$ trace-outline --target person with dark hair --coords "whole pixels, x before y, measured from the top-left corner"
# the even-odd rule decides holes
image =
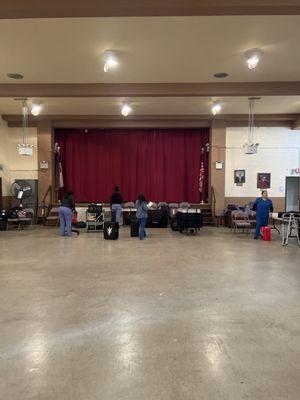
[[[148,208],[147,204],[146,199],[143,193],[140,193],[137,198],[136,205],[136,216],[138,220],[139,224],[139,234],[140,240],[141,240],[145,239],[147,235],[146,236],[145,226],[147,221],[148,213]]]
[[[73,193],[72,191],[68,191],[62,201],[59,209],[60,223],[60,234],[61,236],[65,236],[72,237],[72,219],[73,213],[75,210],[75,204],[74,200]]]
[[[116,212],[116,222],[120,225],[122,206],[121,207],[122,201],[122,197],[118,186],[115,186],[115,188],[113,193],[111,196],[111,210]]]
[[[261,195],[262,193],[262,197],[257,198],[254,203],[253,207],[253,211],[256,211],[256,227],[254,237],[254,239],[258,239],[260,236],[260,231],[261,227],[265,227],[268,226],[270,212],[273,212],[273,205],[272,201],[268,198],[268,194],[266,190],[262,190]]]

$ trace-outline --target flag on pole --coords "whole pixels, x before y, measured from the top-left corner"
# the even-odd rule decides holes
[[[60,148],[58,144],[59,143],[55,143],[55,170],[56,180],[55,185],[57,190],[58,190],[64,187],[64,183],[62,166],[61,159]]]
[[[201,163],[199,177],[199,185],[200,199],[202,203],[204,200],[204,186],[205,174],[204,163],[202,160]]]
[[[63,188],[64,186],[64,182],[62,168],[61,160],[58,165],[59,171],[59,189]]]

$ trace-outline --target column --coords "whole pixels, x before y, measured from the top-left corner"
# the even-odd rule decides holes
[[[226,123],[223,121],[213,121],[211,131],[211,141],[210,164],[210,184],[213,188],[215,194],[216,200],[215,209],[215,213],[218,214],[222,212],[225,206],[225,164],[226,148],[225,150],[226,142]],[[219,170],[216,169],[216,164],[217,160],[223,162],[223,168]]]
[[[54,155],[53,151],[54,140],[54,136],[50,120],[43,121],[38,121],[37,126],[38,165],[38,200],[40,204],[50,185],[52,188],[52,199],[50,193],[49,193],[45,201],[49,204],[53,203],[54,197]],[[41,170],[40,165],[41,161],[48,161],[48,170]]]

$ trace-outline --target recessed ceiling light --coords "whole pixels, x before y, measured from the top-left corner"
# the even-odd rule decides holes
[[[221,104],[218,102],[213,102],[213,104],[211,110],[211,111],[214,116],[220,112],[222,108]]]
[[[41,104],[33,104],[31,108],[31,114],[34,116],[38,116],[40,113],[42,109],[42,108]]]
[[[17,79],[22,79],[25,77],[21,74],[17,73],[7,73],[7,77],[10,77],[8,78],[19,80]]]
[[[258,49],[254,49],[249,51],[245,53],[247,65],[249,70],[255,69],[258,65],[260,61],[261,57],[261,51]]]
[[[220,73],[216,73],[215,72],[214,77],[221,79],[228,77],[228,73],[224,72],[218,72]]]
[[[121,110],[121,114],[125,117],[126,117],[131,113],[132,109],[129,104],[125,103],[125,105],[124,103]]]
[[[104,72],[108,72],[108,71],[117,67],[118,66],[118,62],[116,54],[112,51],[110,50],[106,50],[104,53]]]

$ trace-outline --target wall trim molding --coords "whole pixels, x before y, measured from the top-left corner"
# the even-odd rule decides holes
[[[251,201],[255,201],[255,199],[260,196],[249,196],[248,197],[240,196],[229,197],[225,196],[224,199],[226,208],[228,204],[236,204],[240,206],[243,206],[247,204]],[[274,211],[276,212],[285,210],[285,197],[274,196],[270,196],[271,201],[272,200],[274,207]]]
[[[214,0],[210,1],[206,0],[150,0],[141,0],[134,2],[131,0],[115,0],[110,2],[103,0],[89,0],[83,3],[79,0],[53,0],[50,2],[34,2],[34,7],[32,1],[16,0],[1,0],[0,15],[0,19],[39,18],[52,18],[105,17],[121,17],[144,16],[152,17],[165,16],[211,16],[228,15],[232,16],[239,15],[300,15],[300,5],[298,0],[270,0],[266,1],[254,0]]]
[[[212,115],[136,115],[125,118],[119,115],[41,115],[37,117],[29,116],[29,127],[35,127],[41,122],[50,121],[52,128],[129,128],[164,127],[168,128],[175,127],[181,128],[196,127],[211,127],[214,125],[223,125],[229,127],[244,127],[248,126],[248,115],[244,114],[222,115],[212,117]],[[300,114],[257,114],[255,117],[256,126],[261,127],[287,127],[293,129],[298,125],[297,121],[300,121]],[[8,127],[22,127],[22,116],[17,114],[4,114],[1,118],[8,123]]]
[[[18,98],[19,97],[38,97],[42,98],[49,97],[186,97],[237,96],[241,97],[256,96],[300,96],[300,81],[268,81],[266,82],[202,82],[180,83],[76,83],[72,84],[60,83],[32,83],[8,84],[4,83],[0,84],[0,97]]]

